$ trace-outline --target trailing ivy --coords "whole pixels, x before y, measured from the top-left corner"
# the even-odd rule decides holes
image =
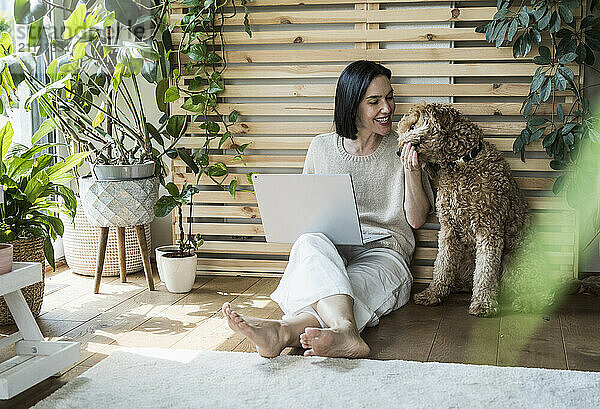
[[[221,113],[218,108],[219,95],[226,89],[223,74],[227,66],[223,30],[225,20],[236,16],[240,6],[244,10],[244,31],[251,37],[251,31],[248,19],[248,0],[240,0],[239,6],[235,0],[230,3],[225,0],[184,0],[181,4],[189,9],[178,25],[183,35],[177,47],[177,67],[174,71],[174,85],[167,89],[166,95],[171,99],[184,98],[182,108],[190,113],[192,117],[191,123],[197,122],[205,137],[203,147],[193,154],[179,156],[197,176],[197,181],[204,173],[219,186],[227,189],[234,197],[237,186],[237,180],[233,178],[228,185],[223,184],[230,173],[224,162],[210,163],[209,156],[210,149],[221,149],[225,146],[229,149],[235,150],[234,161],[244,162],[243,157],[247,144],[237,145],[229,128],[238,120],[238,112],[234,110],[227,114]],[[187,82],[187,86],[182,86],[183,81]],[[247,180],[252,183],[248,174]]]

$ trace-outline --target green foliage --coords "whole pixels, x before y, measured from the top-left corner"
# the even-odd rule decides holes
[[[57,144],[42,144],[36,143],[30,148],[11,142],[13,132],[11,124],[7,123],[0,132],[0,186],[4,191],[4,203],[0,203],[0,242],[10,242],[20,238],[43,237],[45,255],[50,265],[54,266],[54,258],[51,241],[64,233],[63,223],[55,214],[62,213],[73,219],[75,215],[77,204],[74,192],[63,184],[72,178],[71,171],[80,165],[89,153],[81,153],[62,158],[52,166],[53,155],[47,151]]]
[[[586,16],[579,22],[574,19],[572,12],[580,7],[580,2],[576,0],[532,0],[529,5],[521,5],[517,9],[509,0],[498,0],[497,7],[498,11],[490,21],[476,28],[477,32],[486,33],[486,40],[498,47],[504,44],[512,45],[514,58],[527,57],[533,48],[537,48],[538,54],[532,60],[538,67],[531,81],[529,94],[522,103],[522,114],[527,120],[527,126],[516,139],[513,145],[513,151],[520,154],[523,161],[526,145],[540,139],[548,155],[554,158],[550,165],[555,169],[563,169],[577,162],[581,147],[588,140],[594,143],[600,142],[592,125],[596,120],[590,109],[589,100],[585,97],[583,86],[574,75],[573,66],[577,66],[579,72],[583,72],[584,66],[593,66],[595,62],[594,52],[600,51],[600,18],[591,14]],[[558,194],[566,187],[568,192],[571,184],[564,178],[557,178],[553,191]],[[541,103],[552,103],[552,112],[547,119],[537,112]],[[564,103],[564,92],[575,101],[571,104]],[[591,8],[598,7],[597,1],[592,1]],[[542,44],[542,38],[549,39],[548,43]]]
[[[179,244],[179,251],[181,255],[191,254],[195,252],[198,246],[202,245],[205,241],[201,239],[201,234],[192,234],[190,222],[190,230],[186,236],[183,226],[183,215],[182,208],[185,204],[190,206],[190,218],[192,214],[193,195],[199,192],[199,189],[195,186],[185,183],[180,191],[174,183],[170,182],[165,186],[169,195],[163,195],[157,202],[155,206],[154,211],[156,217],[164,217],[171,213],[172,210],[177,209],[179,217],[178,219],[179,235],[178,246]]]
[[[33,93],[25,102],[26,108],[37,100],[42,114],[49,116],[36,137],[55,129],[62,133],[68,142],[78,150],[93,152],[88,161],[93,163],[114,164],[129,164],[155,161],[158,175],[162,179],[166,173],[161,157],[166,152],[152,148],[152,141],[156,140],[165,149],[166,120],[158,129],[150,126],[145,112],[149,101],[143,100],[138,83],[142,78],[157,85],[167,83],[171,68],[164,40],[170,41],[167,17],[169,1],[151,0],[142,7],[131,1],[107,1],[91,0],[84,3],[72,3],[70,13],[65,20],[56,45],[63,46],[67,53],[49,62],[47,69],[48,83],[39,81],[33,71],[35,64],[29,64],[30,53],[15,53],[5,45],[5,56],[0,59],[0,68],[4,70],[1,87],[7,94],[3,100],[14,101],[14,89],[19,81],[25,81]],[[50,8],[34,7],[29,2],[15,0],[15,15],[22,16],[21,22],[28,25],[30,37],[48,37],[40,23],[49,18]],[[121,41],[117,34],[128,29],[134,36],[141,23],[146,29],[137,41]],[[40,41],[29,41],[39,49],[29,51],[43,52]],[[169,111],[167,103],[163,102],[158,106],[166,115]],[[173,147],[178,140],[172,140]]]
[[[225,10],[225,0],[184,0],[183,5],[189,9],[178,25],[183,34],[178,47],[178,71],[173,77],[178,94],[184,98],[182,109],[194,114],[192,122],[199,122],[199,127],[204,133],[204,143],[200,151],[181,158],[192,171],[197,174],[198,180],[204,173],[218,185],[235,196],[237,182],[232,181],[225,183],[230,171],[224,163],[208,164],[209,151],[215,148],[213,141],[217,141],[220,149],[228,140],[235,153],[234,157],[241,159],[244,152],[235,142],[229,127],[238,120],[238,112],[234,111],[225,115],[219,112],[217,103],[220,95],[225,89],[223,74],[227,65],[222,56],[225,55],[225,45],[223,41],[223,21],[236,15],[240,6],[244,14],[244,25],[246,33],[251,36],[248,14],[248,0],[234,1],[226,5],[233,6],[233,14]],[[187,87],[182,87],[183,82],[178,75],[185,71]],[[191,62],[183,66],[182,56],[188,57]],[[165,93],[165,102],[169,97],[169,88]]]

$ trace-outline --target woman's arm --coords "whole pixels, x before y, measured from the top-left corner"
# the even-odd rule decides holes
[[[404,200],[404,209],[408,223],[410,224],[412,228],[417,229],[425,223],[427,215],[430,209],[430,204],[422,183],[421,167],[418,161],[418,157],[417,153],[412,145],[405,144],[403,148],[401,156],[404,166],[405,181]]]

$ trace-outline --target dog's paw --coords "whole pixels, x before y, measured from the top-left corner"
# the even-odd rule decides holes
[[[469,314],[480,317],[492,317],[497,315],[499,311],[499,308],[497,300],[493,299],[491,300],[487,300],[481,301],[477,300],[473,300],[470,305],[469,310]]]
[[[438,294],[430,289],[427,289],[423,291],[414,295],[414,300],[415,304],[430,306],[441,304],[444,298]]]

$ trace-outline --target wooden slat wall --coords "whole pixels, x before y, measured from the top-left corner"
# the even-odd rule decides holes
[[[482,127],[488,139],[504,152],[542,230],[544,238],[553,243],[549,261],[566,274],[576,274],[576,219],[562,197],[554,197],[551,190],[556,173],[549,167],[549,161],[539,141],[529,147],[525,164],[512,154],[512,143],[524,125],[520,111],[522,98],[528,94],[530,79],[536,68],[530,58],[513,60],[511,47],[496,48],[486,43],[482,34],[474,33],[474,27],[493,16],[496,10],[494,2],[471,0],[455,3],[434,1],[374,0],[359,2],[347,0],[254,0],[251,4],[252,39],[243,32],[241,14],[227,21],[225,40],[228,45],[225,56],[229,65],[223,76],[228,80],[219,109],[223,114],[235,109],[240,112],[240,122],[231,127],[238,144],[249,143],[244,165],[234,160],[230,145],[213,146],[212,159],[225,162],[233,172],[224,182],[237,179],[241,190],[250,190],[245,172],[284,173],[301,173],[306,149],[314,135],[332,130],[333,99],[337,77],[348,63],[358,59],[379,61],[392,70],[397,105],[395,121],[417,100],[450,102]],[[192,222],[192,231],[203,235],[206,241],[199,253],[198,272],[205,274],[261,276],[280,276],[286,266],[290,245],[266,243],[254,194],[240,190],[235,198],[216,188],[210,179],[204,177],[199,180],[204,191],[196,196],[191,218],[186,208],[184,222]],[[436,243],[439,225],[434,214],[424,227],[415,232],[417,243],[412,268],[417,283],[431,279],[432,265],[437,253]],[[194,150],[205,144],[198,125],[192,125],[179,145]],[[173,174],[176,184],[197,182],[181,161],[173,161]],[[183,8],[174,8],[170,16],[171,23],[176,25],[187,11]],[[173,34],[175,47],[182,34],[176,29]],[[550,113],[552,108],[544,106],[537,112]],[[180,85],[185,87],[190,77],[183,76]],[[174,106],[175,113],[186,113],[178,106]]]

